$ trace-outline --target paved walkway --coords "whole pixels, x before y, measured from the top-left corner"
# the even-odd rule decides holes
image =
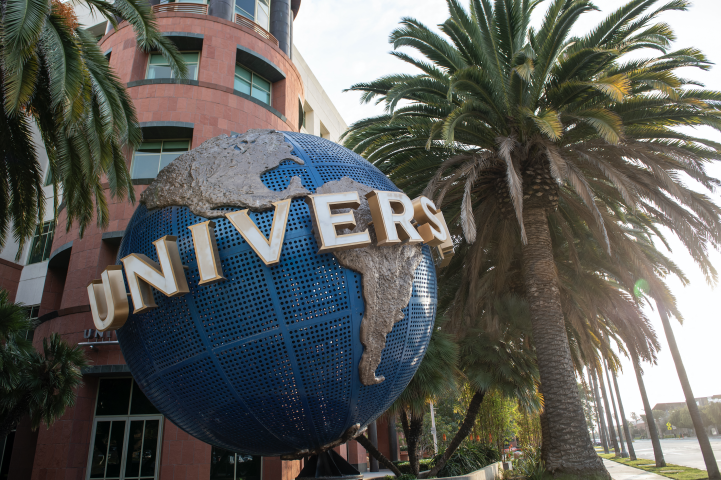
[[[668,480],[668,478],[649,472],[612,461],[604,459],[604,464],[614,480]]]
[[[669,478],[624,465],[619,463],[604,459],[604,464],[614,480],[667,480]],[[382,470],[376,473],[366,472],[364,474],[364,479],[381,478],[387,475],[393,475],[390,470]]]
[[[371,471],[364,472],[364,479],[376,478],[380,478],[384,477],[388,475],[394,475],[391,470],[382,469],[378,472],[369,472]]]

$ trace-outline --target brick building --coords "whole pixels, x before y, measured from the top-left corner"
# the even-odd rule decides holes
[[[54,331],[70,343],[82,345],[92,365],[83,371],[84,385],[79,389],[77,402],[55,425],[32,432],[24,420],[9,438],[0,440],[0,480],[101,479],[192,479],[213,480],[241,478],[270,480],[295,478],[302,462],[284,462],[277,458],[250,457],[224,451],[195,439],[168,421],[150,404],[133,380],[113,334],[99,335],[94,329],[85,287],[109,265],[114,263],[126,225],[136,206],[107,196],[112,221],[104,232],[91,225],[81,239],[77,228],[65,231],[66,213],[61,206],[58,218],[52,219],[52,208],[23,252],[11,241],[0,254],[0,287],[9,291],[11,299],[25,304],[38,323],[33,340],[36,347]],[[312,133],[335,141],[347,126],[292,43],[294,18],[299,12],[301,0],[213,0],[197,3],[150,0],[160,31],[175,43],[191,70],[190,80],[175,79],[162,56],[137,50],[133,29],[125,22],[116,31],[87,12],[78,12],[81,22],[100,38],[98,43],[133,99],[144,136],[144,144],[128,161],[137,199],[159,170],[182,153],[219,134],[242,133],[254,127]],[[394,429],[378,421],[378,446],[388,457],[398,458]],[[336,450],[362,470],[367,469],[367,453],[354,440]],[[52,187],[46,187],[46,199],[52,200]]]

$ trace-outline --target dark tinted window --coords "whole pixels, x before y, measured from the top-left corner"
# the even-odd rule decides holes
[[[159,414],[159,412],[146,397],[136,382],[134,382],[131,406],[131,415],[140,415]]]
[[[132,378],[121,378],[119,379],[101,379],[99,387],[97,404],[96,409],[96,416],[113,415],[127,415],[130,399]]]

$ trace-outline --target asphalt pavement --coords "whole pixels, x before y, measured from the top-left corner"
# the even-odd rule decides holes
[[[682,439],[661,439],[661,445],[665,460],[669,463],[691,467],[706,470],[705,463],[698,442],[697,438],[686,438]],[[653,460],[654,456],[653,448],[650,440],[636,440],[633,444],[637,457]],[[716,461],[721,469],[721,436],[710,437],[711,445],[715,455]]]

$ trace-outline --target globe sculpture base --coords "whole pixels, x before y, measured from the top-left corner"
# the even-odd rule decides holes
[[[363,479],[363,475],[337,453],[331,449],[318,455],[311,455],[306,461],[304,466],[296,480],[314,480],[318,479],[333,480],[348,480]]]

